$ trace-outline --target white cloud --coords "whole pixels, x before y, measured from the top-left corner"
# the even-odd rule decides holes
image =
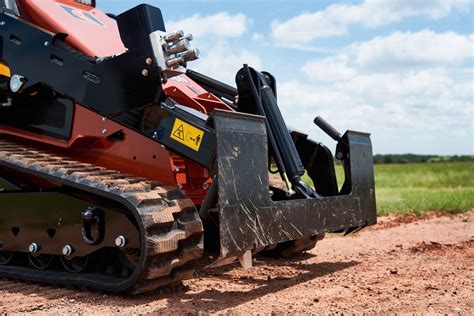
[[[281,41],[297,43],[311,43],[315,38],[322,37],[326,37],[345,34],[347,30],[345,25],[343,24],[328,18],[324,12],[314,12],[316,13],[302,14],[284,22],[274,21],[272,24],[272,34],[274,38]]]
[[[361,4],[357,5],[341,4],[334,4],[329,6],[323,10],[310,13],[304,13],[282,22],[276,20],[272,24],[272,34],[275,39],[282,41],[301,44],[310,43],[317,38],[324,37],[343,35],[347,33],[349,25],[355,23],[359,23],[367,27],[375,27],[400,21],[404,18],[418,16],[425,16],[432,19],[439,19],[449,14],[453,11],[468,12],[470,3],[466,0],[439,0],[423,1],[401,0],[391,0],[387,1],[379,0],[366,0]]]
[[[393,0],[389,1],[377,0],[367,0],[359,7],[360,13],[360,22],[369,27],[374,27],[400,21],[405,18],[416,16],[425,16],[431,19],[439,19],[448,15],[453,11],[467,12],[469,7],[469,1],[465,0],[423,0],[419,1],[407,0]]]
[[[331,81],[346,80],[352,78],[355,74],[355,70],[347,65],[347,56],[343,55],[338,55],[338,56],[326,58],[321,60],[316,60],[307,62],[302,69],[303,71],[310,79],[324,81]]]
[[[398,100],[410,96],[424,97],[427,96],[439,96],[439,93],[454,83],[448,74],[441,70],[431,69],[417,71],[410,71],[402,73],[363,74],[355,77],[345,82],[335,82],[334,86],[339,89],[343,89],[347,92],[362,95],[368,98],[382,98],[385,100]]]
[[[307,61],[301,70],[311,79],[322,81],[347,81],[358,75],[373,75],[377,73],[395,73],[419,71],[426,68],[434,69],[459,64],[466,60],[474,59],[474,41],[471,35],[463,35],[451,32],[438,33],[428,30],[424,30],[417,32],[397,32],[384,37],[377,37],[364,42],[354,43],[343,49],[341,53],[326,58]],[[420,72],[428,77],[432,76],[431,72],[427,74]],[[391,80],[398,80],[396,77]]]
[[[252,40],[256,41],[260,41],[263,40],[264,36],[262,33],[260,33],[256,32],[252,34]]]
[[[312,124],[312,120],[317,114],[325,117],[340,130],[352,129],[372,132],[374,151],[380,153],[396,152],[437,153],[454,154],[465,153],[474,154],[474,68],[467,67],[464,61],[474,59],[472,35],[466,36],[450,32],[444,33],[436,33],[424,30],[416,33],[397,33],[384,37],[377,37],[369,41],[353,44],[332,56],[307,62],[300,70],[313,82],[307,83],[293,81],[282,83],[279,88],[280,102],[284,114],[291,126],[308,126],[311,135],[320,141],[331,143],[331,140]]]
[[[196,38],[201,38],[207,35],[214,35],[223,38],[239,37],[246,32],[249,26],[253,22],[245,15],[241,13],[233,15],[226,12],[221,12],[214,14],[205,16],[198,14],[176,21],[171,21],[167,22],[167,30],[171,32],[178,30],[183,30],[192,33]]]
[[[219,42],[213,46],[212,50],[208,50],[208,54],[196,62],[193,63],[192,68],[218,80],[225,82],[232,85],[235,85],[235,75],[240,68],[246,63],[257,69],[262,69],[262,61],[259,56],[247,50],[243,49],[235,50],[226,42]]]
[[[335,50],[327,47],[318,46],[309,44],[302,44],[291,42],[279,41],[272,44],[276,47],[278,47],[294,49],[306,52],[321,53],[327,54],[331,54],[335,53]]]
[[[355,56],[355,62],[362,67],[378,68],[399,67],[411,67],[429,64],[442,64],[455,62],[474,57],[474,42],[471,36],[462,35],[451,32],[442,33],[438,33],[428,30],[424,30],[414,33],[408,32],[404,33],[398,32],[385,37],[377,37],[365,42],[353,44],[350,49]]]
[[[431,79],[427,70],[421,73],[413,73],[397,76],[392,74],[361,77],[341,84],[305,83],[297,81],[282,82],[278,88],[280,106],[288,124],[310,133],[312,138],[333,147],[334,142],[311,122],[317,114],[322,116],[342,132],[348,129],[371,132],[374,153],[414,152],[419,153],[474,154],[473,139],[474,92],[466,87],[467,82],[453,83],[447,72],[444,77],[441,73]]]

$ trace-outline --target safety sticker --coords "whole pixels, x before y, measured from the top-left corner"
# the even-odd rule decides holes
[[[88,12],[80,9],[71,7],[63,4],[58,4],[59,7],[72,17],[79,20],[86,22],[92,23],[100,26],[105,27],[105,25],[99,18]]]
[[[198,152],[202,142],[202,140],[205,132],[201,130],[177,118],[176,118],[174,123],[170,137],[176,141]]]

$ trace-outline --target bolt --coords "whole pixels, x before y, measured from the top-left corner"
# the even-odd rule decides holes
[[[178,184],[177,186],[179,190],[182,190],[183,189],[183,185],[182,184]]]
[[[7,23],[5,21],[0,21],[0,26],[3,26]]]
[[[153,60],[151,60],[153,59],[149,57],[147,58],[146,59],[146,64],[151,65]]]
[[[147,69],[143,69],[142,72],[141,72],[144,77],[148,76],[148,72],[149,73]]]
[[[343,156],[342,152],[337,152],[336,154],[336,158],[340,160],[341,158],[342,160]]]
[[[208,190],[210,186],[211,185],[207,182],[203,184],[203,188],[204,190]]]
[[[107,134],[107,129],[104,128],[102,131],[102,134]]]
[[[49,46],[49,42],[47,40],[45,43],[44,41],[44,46]]]
[[[174,172],[178,173],[180,170],[180,168],[176,166],[173,167],[174,171]]]
[[[28,248],[29,253],[33,254],[37,253],[40,249],[41,248],[39,244],[33,242],[33,243],[30,244]]]
[[[128,238],[123,235],[120,235],[116,237],[115,241],[115,245],[120,248],[122,248],[126,246],[128,242]]]
[[[62,254],[65,256],[69,256],[73,254],[74,250],[74,248],[70,245],[65,245],[62,249]]]
[[[106,117],[102,117],[102,121],[104,122],[108,120],[107,119]]]

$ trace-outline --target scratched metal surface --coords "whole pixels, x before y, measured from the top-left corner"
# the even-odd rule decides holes
[[[349,132],[344,136],[349,146],[351,165],[350,169],[352,190],[350,194],[341,196],[273,202],[270,197],[268,189],[268,171],[267,138],[263,118],[235,113],[218,113],[214,119],[218,142],[217,147],[219,187],[218,210],[220,226],[221,257],[237,255],[246,250],[328,232],[345,230],[375,223],[375,200],[373,180],[372,151],[368,134],[353,132]]]

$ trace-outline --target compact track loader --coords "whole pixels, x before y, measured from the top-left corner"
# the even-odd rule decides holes
[[[186,67],[200,55],[189,46],[193,36],[179,31],[167,34],[160,9],[148,5],[140,5],[116,16],[96,9],[94,0],[0,0],[0,253],[0,277],[56,284],[72,284],[106,291],[140,293],[178,282],[191,276],[204,250],[216,255],[211,267],[239,261],[245,267],[250,267],[254,255],[290,256],[310,249],[328,232],[350,233],[376,222],[372,150],[369,134],[352,131],[341,134],[319,117],[314,121],[337,142],[336,157],[344,167],[345,181],[338,187],[332,153],[322,144],[312,140],[304,133],[287,127],[277,104],[276,81],[272,75],[244,65],[236,75],[236,87],[231,87]],[[306,172],[314,186],[301,181]]]

